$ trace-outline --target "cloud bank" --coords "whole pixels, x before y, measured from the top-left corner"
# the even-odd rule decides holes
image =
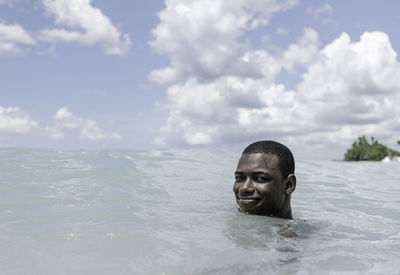
[[[112,134],[105,133],[102,129],[98,127],[96,122],[92,120],[88,120],[78,117],[73,114],[66,107],[62,107],[56,112],[54,116],[55,125],[52,127],[48,127],[47,130],[49,134],[51,139],[57,140],[64,139],[66,132],[79,132],[80,138],[82,140],[96,141],[103,140],[117,140],[121,138],[119,135],[114,133]]]
[[[38,123],[30,118],[30,117],[17,107],[12,107],[4,108],[0,106],[0,135],[17,134],[25,134],[29,132],[36,127],[37,127]]]
[[[28,45],[32,45],[36,43],[34,39],[24,28],[17,24],[5,24],[0,22],[0,55],[11,55],[20,54],[24,51],[19,44]]]
[[[26,134],[36,135],[45,133],[53,140],[65,140],[68,133],[70,139],[75,137],[73,136],[79,136],[79,140],[86,141],[118,140],[122,137],[115,133],[107,133],[97,125],[96,121],[81,118],[73,114],[65,107],[59,109],[54,116],[54,125],[51,127],[39,127],[38,122],[34,120],[27,114],[18,107],[9,107],[5,108],[0,105],[0,138],[9,135],[28,135]],[[36,133],[32,132],[36,129]]]
[[[75,42],[83,45],[90,46],[100,44],[108,54],[115,54],[122,55],[128,52],[132,44],[128,34],[122,34],[112,23],[109,18],[104,15],[100,9],[96,8],[91,5],[92,0],[42,0],[43,5],[48,14],[54,17],[56,25],[69,28],[59,28],[45,29],[40,32],[40,39],[49,42]]]
[[[253,0],[249,1],[233,0],[229,1],[217,0],[205,0],[201,1],[195,0],[187,1],[167,0],[165,9],[159,13],[160,23],[152,32],[155,39],[149,44],[160,53],[169,55],[170,61],[170,66],[151,72],[150,79],[161,84],[168,84],[182,81],[193,76],[202,81],[210,80],[227,75],[246,77],[257,77],[261,76],[262,65],[257,61],[259,56],[257,52],[252,52],[249,44],[245,42],[240,42],[239,38],[246,32],[268,24],[272,14],[289,9],[299,2],[295,0],[278,1],[272,0]]]
[[[154,39],[150,45],[170,58],[170,66],[150,72],[149,79],[167,86],[169,116],[167,122],[161,130],[161,136],[155,141],[161,144],[186,145],[204,145],[271,138],[294,144],[311,144],[315,146],[347,145],[358,136],[364,134],[377,136],[386,142],[393,143],[399,138],[397,134],[400,127],[400,85],[397,80],[400,76],[400,63],[387,35],[382,32],[365,32],[358,41],[352,41],[347,32],[322,48],[317,31],[306,27],[303,34],[297,41],[279,53],[271,53],[266,49],[254,49],[246,36],[247,32],[268,24],[272,14],[294,7],[296,1],[267,1],[251,1],[251,7],[242,1],[167,1],[165,9],[159,13],[160,22],[153,32]],[[300,68],[304,71],[296,90],[288,90],[283,83],[277,83],[277,76],[284,70],[294,73]],[[327,6],[313,13],[331,12],[331,8]]]
[[[62,43],[77,43],[84,46],[91,46],[100,45],[107,54],[116,55],[124,55],[128,53],[132,45],[129,34],[120,32],[111,21],[100,9],[92,6],[92,0],[41,0],[42,6],[47,15],[54,18],[54,22],[57,27],[50,27],[37,31],[28,31],[18,24],[6,24],[0,21],[0,55],[11,55],[20,54],[24,51],[21,45],[31,46],[39,42]],[[14,8],[13,1],[0,0],[0,5],[6,5],[10,8]]]

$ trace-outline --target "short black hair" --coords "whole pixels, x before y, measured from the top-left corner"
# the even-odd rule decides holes
[[[295,164],[293,155],[289,148],[282,144],[271,140],[266,140],[264,141],[258,141],[251,144],[246,147],[242,154],[269,153],[278,156],[279,160],[279,167],[283,177],[287,177],[290,174],[294,174],[295,168]]]

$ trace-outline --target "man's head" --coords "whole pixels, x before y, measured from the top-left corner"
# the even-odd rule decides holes
[[[291,193],[295,190],[296,182],[296,178],[294,174],[295,166],[293,155],[287,147],[275,141],[259,141],[248,146],[243,152],[235,172],[235,181],[233,189],[238,204],[242,210],[251,214],[268,215],[284,218],[292,218],[290,201]]]

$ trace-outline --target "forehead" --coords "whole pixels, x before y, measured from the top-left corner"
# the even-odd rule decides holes
[[[273,154],[259,153],[255,153],[257,154],[243,154],[240,159],[237,168],[237,172],[242,172],[249,171],[249,170],[253,171],[257,170],[262,171],[276,172],[279,171],[279,157]]]

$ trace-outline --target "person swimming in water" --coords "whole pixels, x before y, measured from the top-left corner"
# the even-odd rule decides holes
[[[291,200],[291,194],[295,191],[296,183],[296,178],[294,174],[295,168],[295,164],[293,155],[289,149],[284,145],[274,141],[269,140],[265,141],[260,141],[250,144],[243,152],[236,169],[235,173],[235,180],[233,188],[238,205],[242,211],[250,214],[265,215],[287,219],[292,219]]]

